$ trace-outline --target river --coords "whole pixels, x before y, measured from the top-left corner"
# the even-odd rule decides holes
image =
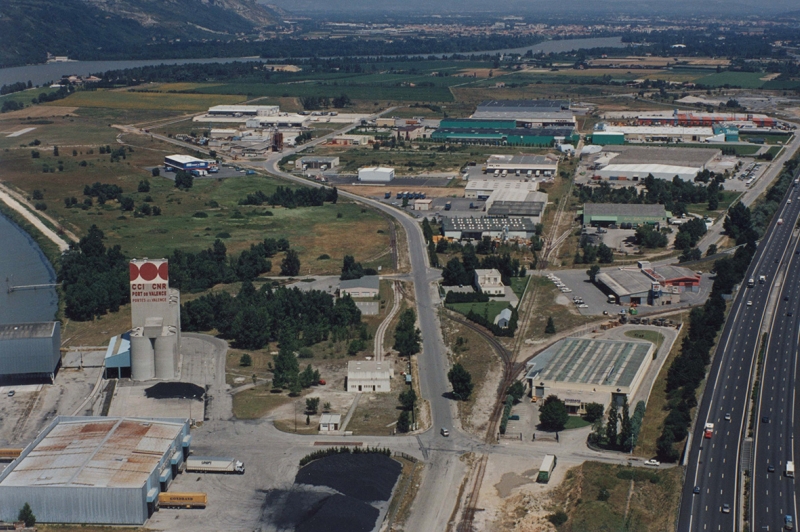
[[[0,324],[48,321],[54,320],[58,306],[58,297],[55,288],[18,290],[8,293],[8,284],[15,286],[25,285],[50,284],[55,282],[56,275],[45,255],[29,235],[13,222],[0,214],[0,290]]]
[[[98,61],[77,61],[23,66],[0,69],[0,85],[30,80],[35,86],[60,79],[63,75],[85,75],[107,71],[153,65],[170,64],[209,63],[219,62],[224,63],[238,61],[261,61],[266,62],[279,61],[279,59],[263,59],[255,57],[242,57],[236,58],[181,59]],[[534,45],[512,49],[471,52],[465,52],[466,55],[478,54],[511,53],[518,53],[523,54],[530,50],[547,53],[558,53],[583,48],[610,47],[624,47],[620,37],[604,37],[600,38],[566,39],[546,41]],[[452,54],[422,54],[418,57],[440,56]]]

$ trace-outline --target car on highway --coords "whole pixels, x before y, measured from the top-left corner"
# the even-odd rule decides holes
[[[731,421],[731,415],[730,413],[726,413],[724,417],[725,420],[727,421]]]
[[[751,300],[748,300],[746,304],[749,307],[753,305],[751,304],[753,304]]]
[[[770,464],[767,469],[768,472],[771,473],[775,471],[774,465]]]
[[[793,315],[793,313],[794,312],[791,311],[787,312],[787,316],[790,317],[794,316]]]
[[[654,459],[651,459],[644,462],[644,465],[653,466],[660,466],[660,462]]]
[[[763,422],[761,423],[768,424],[770,422],[770,418],[767,416],[763,416],[761,421]]]
[[[693,494],[699,494],[701,490],[700,487],[701,486],[695,486],[693,490]]]
[[[791,515],[786,515],[784,519],[784,528],[787,530],[793,530],[794,526],[793,523],[793,519]]]
[[[449,437],[450,434],[448,429],[444,428],[441,428],[440,432],[443,437]]]
[[[784,301],[789,301],[789,297],[787,296],[785,296],[784,299]]]
[[[722,513],[730,513],[731,509],[729,504],[726,503],[722,505],[722,510],[721,508]]]

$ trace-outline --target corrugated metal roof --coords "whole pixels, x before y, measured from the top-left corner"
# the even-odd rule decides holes
[[[10,324],[0,325],[0,341],[5,340],[31,338],[49,338],[53,336],[55,332],[56,322],[37,322],[31,323]]]
[[[666,211],[663,204],[622,204],[600,203],[586,203],[583,210],[584,218],[588,217],[605,216],[648,216],[666,218]]]
[[[135,419],[131,418],[86,418],[82,420],[72,420],[56,424],[44,438],[19,461],[0,483],[0,486],[80,486],[103,487],[139,487],[145,484],[147,479],[183,429],[183,424],[176,421]]]

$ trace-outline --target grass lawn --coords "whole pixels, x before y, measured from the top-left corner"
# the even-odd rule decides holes
[[[688,327],[685,323],[677,338],[653,385],[652,390],[648,399],[646,412],[643,419],[637,445],[633,452],[634,455],[646,458],[652,458],[656,453],[656,440],[660,435],[663,423],[669,411],[665,409],[668,402],[666,391],[666,380],[670,365],[680,352],[682,342],[688,331]],[[688,313],[682,313],[672,318],[674,322],[679,320],[684,321],[688,317]]]
[[[574,429],[581,428],[586,426],[590,426],[592,424],[579,416],[574,416],[570,415],[568,420],[564,427],[564,430]]]
[[[512,291],[521,299],[530,278],[528,275],[524,277],[511,277],[511,285]]]
[[[466,315],[471,311],[485,317],[491,322],[503,310],[509,306],[509,303],[504,301],[491,301],[483,303],[455,303],[447,304],[446,307],[467,316]]]
[[[664,336],[658,332],[651,330],[632,330],[624,332],[625,336],[626,336],[636,340],[646,340],[656,345],[656,353],[660,348],[664,340]]]
[[[784,144],[789,141],[792,135],[791,133],[781,134],[758,134],[754,133],[750,134],[746,133],[744,134],[740,134],[740,140],[745,141],[756,138],[764,139],[766,144],[777,144],[779,143]]]
[[[233,395],[233,414],[238,419],[257,419],[263,417],[266,413],[275,408],[284,404],[291,402],[294,398],[289,397],[286,391],[274,394],[270,392],[271,386],[264,385],[260,385]]]
[[[548,317],[552,317],[557,332],[573,328],[597,320],[596,317],[583,316],[574,311],[572,304],[564,305],[556,303],[556,297],[563,295],[551,281],[544,277],[535,276],[531,278],[531,285],[528,290],[536,288],[535,299],[529,318],[530,326],[527,333],[534,339],[542,338],[548,336],[544,332]]]
[[[698,214],[702,216],[708,216],[712,218],[727,211],[730,206],[741,194],[740,192],[730,191],[721,191],[719,200],[720,198],[718,209],[712,211],[708,209],[708,203],[687,204],[687,211],[694,214]]]
[[[126,109],[162,109],[176,111],[204,111],[215,105],[241,103],[246,98],[233,94],[192,94],[135,92],[133,89],[124,91],[99,89],[95,91],[78,91],[64,99],[49,103],[44,105],[87,107],[102,107]]]
[[[247,83],[226,83],[209,87],[201,87],[195,90],[200,93],[212,95],[241,95],[250,98],[262,96],[275,97],[306,97],[311,96],[332,98],[344,93],[354,100],[414,101],[425,102],[452,102],[454,98],[447,86],[395,86],[390,84],[393,80],[379,81],[362,81],[356,77],[343,80],[285,84]]]
[[[32,159],[29,149],[10,152],[3,157],[4,180],[30,194],[35,189],[43,190],[48,213],[79,235],[85,234],[91,225],[97,225],[107,236],[106,246],[119,244],[127,256],[164,256],[176,249],[195,251],[208,248],[218,237],[222,240],[233,255],[270,236],[287,238],[300,255],[302,274],[330,274],[339,272],[344,253],[353,254],[358,261],[368,261],[388,250],[390,242],[389,222],[377,212],[346,201],[315,207],[291,209],[237,205],[239,200],[258,190],[270,194],[279,186],[296,187],[274,178],[257,175],[223,179],[198,179],[189,191],[180,191],[165,177],[152,177],[145,167],[160,164],[164,153],[138,146],[120,162],[111,163],[107,155],[99,155],[99,150],[83,148],[73,157],[71,149],[61,148],[59,158],[42,149],[40,159]],[[130,211],[123,213],[115,200],[85,210],[65,207],[63,197],[74,197],[83,203],[83,186],[97,181],[116,184],[140,206],[149,195],[151,204],[161,207],[163,215],[135,218]],[[150,181],[150,193],[136,193],[138,182],[144,179]],[[44,174],[41,166],[57,167],[62,160],[64,170]],[[278,273],[281,255],[272,258],[273,274]],[[330,260],[317,260],[323,253],[330,256]],[[153,142],[154,150],[165,146],[161,143]],[[83,160],[87,161],[85,168],[78,164]]]
[[[724,72],[716,73],[696,79],[696,83],[711,87],[717,87],[726,86],[746,88],[760,88],[765,82],[761,79],[765,74],[758,72]]]
[[[588,532],[625,530],[647,532],[673,530],[679,501],[682,478],[682,468],[651,470],[588,461],[568,471],[564,483],[555,490],[553,510],[561,510],[567,513],[569,521],[558,527],[559,532]]]

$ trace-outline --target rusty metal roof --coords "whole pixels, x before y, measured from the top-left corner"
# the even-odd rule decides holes
[[[87,418],[82,420],[73,419],[59,423],[32,449],[19,462],[12,465],[13,470],[0,482],[1,486],[79,486],[102,487],[141,487],[164,455],[170,451],[173,442],[182,432],[183,426],[180,422],[126,418]]]

